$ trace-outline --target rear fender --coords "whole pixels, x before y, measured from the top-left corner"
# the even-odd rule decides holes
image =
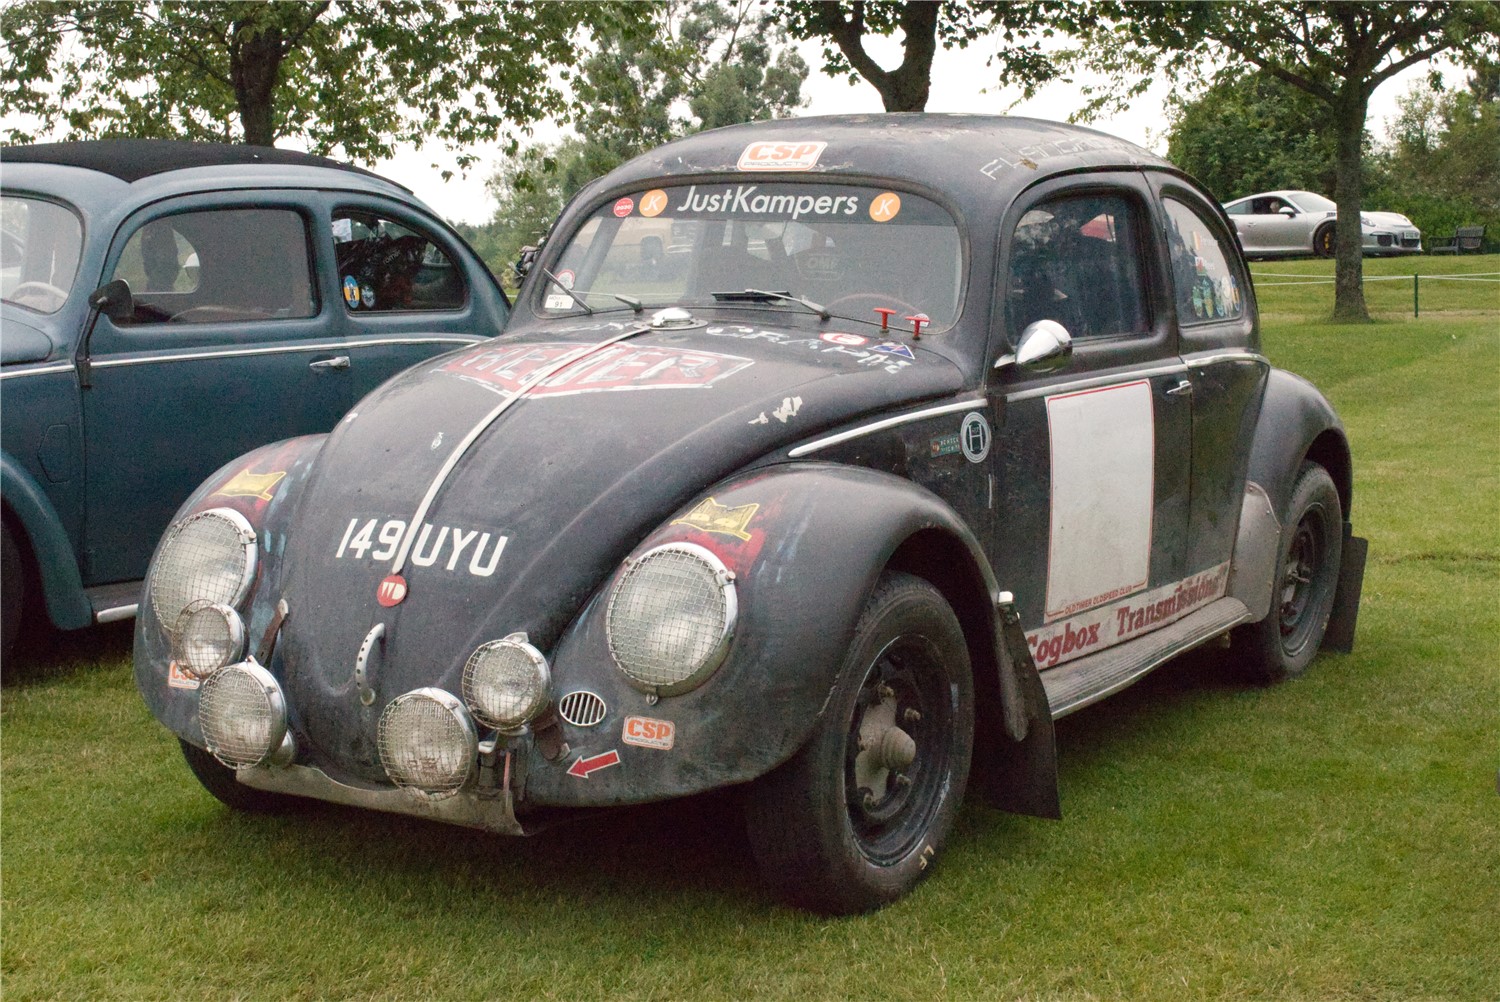
[[[945,594],[963,624],[976,670],[982,720],[990,709],[990,739],[1012,744],[1041,731],[1050,755],[1052,730],[1040,684],[1026,685],[1029,652],[1022,637],[1017,656],[1005,649],[997,606],[999,593],[982,551],[961,519],[935,495],[901,478],[853,466],[810,463],[772,467],[731,479],[677,513],[633,550],[633,557],[666,543],[687,542],[708,548],[734,573],[739,613],[733,645],[724,663],[701,687],[656,701],[631,686],[613,662],[604,630],[608,596],[621,571],[612,574],[558,644],[553,655],[554,691],[559,697],[583,689],[602,696],[609,710],[601,722],[591,727],[560,725],[570,751],[551,763],[532,761],[525,800],[538,805],[598,806],[663,799],[754,780],[791,757],[808,739],[826,707],[860,614],[883,571],[890,566],[925,576]],[[567,770],[572,764],[615,752],[619,766],[591,772],[586,781]],[[1027,712],[1027,694],[1041,703]]]
[[[230,508],[244,516],[256,533],[257,558],[251,590],[241,610],[245,618],[248,647],[252,654],[260,645],[275,613],[282,555],[287,543],[285,528],[290,523],[299,484],[308,477],[327,434],[293,438],[263,446],[236,459],[217,470],[181,505],[170,525],[194,513],[217,508]],[[203,741],[197,718],[199,682],[171,671],[171,642],[153,609],[150,585],[160,546],[149,567],[136,622],[134,650],[134,670],[137,687],[156,718],[177,735],[201,747]]]

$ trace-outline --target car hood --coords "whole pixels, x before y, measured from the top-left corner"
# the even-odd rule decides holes
[[[528,377],[567,353],[641,325],[589,324],[522,331],[438,358],[394,378],[357,405],[332,433],[296,506],[285,554],[285,596],[291,609],[281,645],[290,697],[312,739],[353,771],[380,778],[372,714],[400,693],[431,684],[458,693],[465,658],[481,643],[520,631],[546,652],[601,583],[647,533],[720,479],[767,454],[858,416],[955,393],[964,385],[957,365],[921,347],[851,335],[723,325],[678,332],[644,332],[588,355],[511,404],[457,459],[412,538],[404,567],[405,597],[393,606],[376,593],[393,570],[409,523],[458,444]],[[361,642],[378,623],[384,635],[370,672],[379,696],[356,722],[353,667]]]
[[[1370,224],[1395,227],[1410,228],[1413,224],[1402,214],[1387,212],[1366,211],[1362,214]]]
[[[43,361],[50,357],[55,345],[46,334],[7,312],[4,322],[0,326],[0,364],[15,364]]]

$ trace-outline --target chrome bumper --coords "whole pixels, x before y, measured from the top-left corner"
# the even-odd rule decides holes
[[[338,782],[315,767],[292,765],[284,767],[260,766],[238,770],[235,775],[239,782],[256,789],[321,800],[338,804],[418,817],[510,835],[526,835],[515,815],[512,794],[508,789],[467,789],[442,799],[432,800],[410,791],[396,788],[378,789],[351,786]]]

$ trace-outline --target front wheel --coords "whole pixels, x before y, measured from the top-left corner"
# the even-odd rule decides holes
[[[1255,683],[1268,684],[1302,675],[1319,648],[1332,610],[1338,580],[1341,557],[1343,519],[1340,499],[1332,478],[1322,466],[1308,462],[1302,466],[1291,497],[1270,612],[1262,621],[1235,629],[1230,647],[1241,674]]]
[[[848,914],[872,910],[903,896],[925,876],[941,849],[962,800],[974,739],[973,681],[963,632],[949,605],[933,585],[906,573],[885,574],[866,605],[821,722],[806,746],[786,764],[750,787],[745,808],[751,844],[762,874],[791,901],[825,914]]]
[[[1319,257],[1326,258],[1333,257],[1335,252],[1335,227],[1331,224],[1326,224],[1315,231],[1313,242],[1314,253]]]
[[[294,810],[306,804],[304,799],[250,787],[238,782],[232,769],[222,764],[209,752],[179,738],[183,755],[190,769],[203,787],[219,801],[233,809],[255,813],[282,813]]]

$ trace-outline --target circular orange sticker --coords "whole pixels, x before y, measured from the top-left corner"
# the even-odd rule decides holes
[[[668,200],[666,193],[660,189],[654,189],[642,195],[639,202],[639,210],[641,215],[647,217],[655,217],[666,209]]]
[[[870,217],[876,222],[885,222],[895,217],[899,212],[901,203],[898,195],[893,192],[886,192],[877,196],[872,200],[869,210]]]

